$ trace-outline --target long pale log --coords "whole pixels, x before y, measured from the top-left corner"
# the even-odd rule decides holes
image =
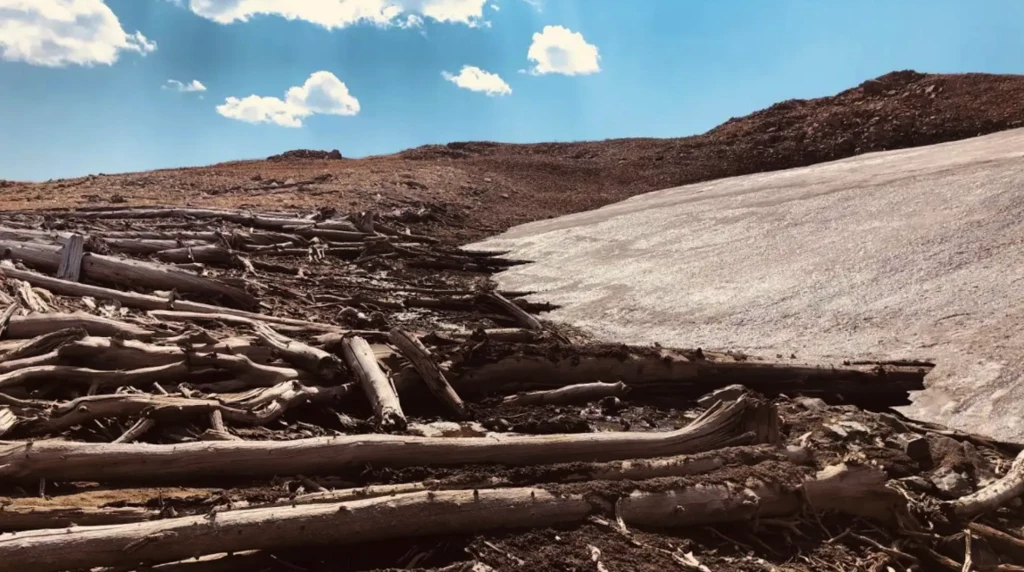
[[[485,299],[496,305],[513,317],[524,327],[530,330],[537,331],[542,330],[543,327],[539,320],[522,309],[497,292],[490,292],[485,295]]]
[[[138,416],[149,410],[152,417],[181,419],[191,416],[198,416],[218,409],[223,406],[214,400],[192,399],[181,397],[156,395],[137,393],[85,396],[57,406],[49,418],[30,419],[22,423],[25,432],[31,435],[42,435],[58,433],[96,419]]]
[[[9,277],[24,280],[34,285],[43,287],[55,293],[68,296],[90,296],[101,299],[115,300],[128,307],[146,310],[162,310],[171,308],[172,304],[168,299],[156,296],[123,291],[62,280],[34,272],[5,267],[0,269],[0,273]],[[273,316],[231,308],[181,300],[175,300],[172,305],[176,310],[203,313],[220,313],[244,317],[265,322],[290,325],[328,331],[341,329],[336,327],[307,321]]]
[[[182,347],[149,344],[133,340],[123,340],[100,337],[88,337],[83,339],[66,344],[58,350],[60,357],[78,365],[100,369],[136,369],[169,364],[182,361],[188,352]],[[244,338],[229,338],[214,344],[207,344],[193,347],[191,353],[202,354],[244,355],[257,364],[268,364],[272,358],[269,348],[257,345]],[[0,362],[0,373],[4,365]]]
[[[212,517],[198,516],[119,525],[19,532],[0,537],[0,562],[11,569],[47,572],[108,566],[129,566],[182,560],[197,555],[261,549],[272,550],[317,545],[353,544],[399,538],[470,533],[482,530],[540,527],[583,521],[592,511],[590,503],[575,496],[556,496],[541,489],[504,489],[499,490],[426,492],[340,504],[321,504],[221,512]]]
[[[518,406],[575,403],[582,403],[599,400],[606,397],[624,397],[629,391],[629,387],[622,382],[614,383],[595,382],[584,384],[573,385],[553,390],[522,393],[504,398],[503,403],[507,405],[514,405]]]
[[[204,245],[208,242],[216,240],[215,236],[210,241],[202,240],[153,239],[113,238],[104,238],[103,243],[110,251],[138,255],[150,255],[165,251],[187,247],[196,247]]]
[[[196,263],[227,264],[232,262],[234,256],[231,250],[218,245],[197,245],[158,251],[154,256],[161,261],[169,263]]]
[[[305,386],[296,381],[283,383],[241,400],[232,400],[225,402],[232,407],[222,407],[218,409],[225,419],[233,423],[245,425],[265,425],[278,418],[289,410],[307,403],[318,404],[328,404],[343,398],[355,390],[353,383],[330,387]]]
[[[232,476],[254,478],[293,474],[323,474],[368,464],[375,466],[430,466],[493,463],[520,465],[549,463],[590,462],[659,457],[699,452],[726,446],[752,429],[748,423],[764,406],[746,399],[713,407],[688,426],[671,432],[648,433],[610,432],[564,435],[518,436],[495,435],[454,439],[372,434],[295,440],[280,442],[218,442],[184,443],[171,446],[142,444],[117,445],[43,440],[30,443],[0,441],[0,478],[50,479],[96,481],[177,481]]]
[[[85,330],[89,335],[109,337],[117,337],[125,339],[149,339],[153,337],[153,332],[139,326],[82,312],[75,312],[68,314],[58,313],[32,314],[12,317],[6,333],[7,337],[17,339],[25,339],[34,338],[55,332],[74,328]]]
[[[100,283],[165,290],[175,289],[183,293],[193,293],[211,297],[222,298],[242,308],[255,308],[258,303],[255,298],[241,289],[166,265],[96,254],[90,254],[82,258],[81,273],[84,278]],[[60,247],[55,246],[7,241],[0,241],[0,249],[9,253],[12,258],[49,272],[56,272],[60,262]]]
[[[0,362],[5,362],[33,357],[54,351],[69,343],[81,340],[88,336],[88,332],[83,328],[77,327],[65,328],[42,334],[24,342],[8,351],[0,356]]]
[[[9,388],[42,381],[60,381],[64,383],[74,383],[103,388],[126,386],[149,386],[155,382],[179,382],[188,378],[193,374],[202,373],[204,368],[225,370],[237,375],[230,383],[232,387],[248,388],[255,387],[267,387],[300,378],[299,373],[294,369],[256,364],[244,356],[236,355],[187,355],[185,360],[175,363],[132,370],[111,371],[60,365],[45,365],[14,370],[0,376],[0,392]]]
[[[57,351],[47,353],[36,356],[0,362],[0,374],[6,374],[28,368],[57,365],[61,363],[61,359]]]
[[[390,377],[383,372],[369,343],[363,338],[352,336],[341,340],[342,350],[345,361],[362,386],[373,408],[379,424],[382,428],[401,430],[405,428],[407,424],[394,384]]]
[[[286,361],[299,368],[316,375],[328,382],[338,382],[345,377],[345,365],[338,357],[321,349],[313,347],[281,335],[268,325],[264,323],[256,323],[253,330],[263,343],[273,349]]]
[[[0,532],[47,529],[75,526],[97,526],[141,522],[159,517],[159,511],[138,507],[77,508],[60,506],[21,506],[15,505],[0,507]]]
[[[389,338],[391,342],[412,364],[431,392],[441,402],[460,419],[465,419],[467,415],[465,404],[449,383],[444,374],[434,360],[430,352],[415,335],[396,327],[390,331]]]
[[[163,321],[216,321],[228,324],[239,325],[255,328],[258,324],[263,323],[260,319],[223,313],[192,312],[176,310],[153,310],[147,313],[154,318]],[[278,328],[293,331],[307,331],[311,330],[318,331],[330,330],[337,331],[336,326],[319,325],[315,327],[305,326],[295,326],[288,324],[279,324]]]
[[[220,219],[255,228],[274,229],[282,229],[290,227],[300,227],[313,226],[314,221],[300,218],[248,213],[247,212],[217,209],[178,207],[156,207],[129,208],[114,210],[88,211],[80,211],[62,213],[65,217],[85,220],[104,219],[146,219],[169,218],[210,219]]]
[[[838,465],[824,469],[814,478],[795,488],[782,486],[778,483],[749,480],[740,487],[732,483],[702,484],[667,492],[635,492],[619,500],[615,511],[626,523],[643,526],[665,528],[748,521],[759,518],[789,516],[800,513],[805,505],[814,512],[834,511],[889,522],[905,509],[905,499],[897,492],[885,486],[886,476],[879,468],[865,466],[857,467]]]
[[[1013,499],[1021,497],[1024,493],[1024,450],[1015,459],[1006,474],[997,481],[974,493],[960,498],[950,503],[956,515],[964,519],[969,519],[995,510]]]

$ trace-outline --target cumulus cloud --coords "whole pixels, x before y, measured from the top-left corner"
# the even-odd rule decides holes
[[[222,24],[247,21],[256,16],[265,15],[276,16],[291,20],[301,20],[313,23],[328,29],[341,28],[357,24],[410,27],[420,25],[424,17],[439,22],[459,23],[471,26],[486,24],[483,19],[484,7],[489,0],[190,0],[187,5],[195,14]]]
[[[444,78],[461,88],[476,92],[482,92],[489,96],[510,95],[512,91],[511,87],[497,74],[486,71],[474,66],[462,66],[460,73],[456,75],[446,71],[441,72]]]
[[[166,89],[170,89],[179,92],[204,92],[207,90],[206,86],[197,80],[193,80],[187,84],[180,81],[172,79],[169,79],[163,87]]]
[[[316,114],[338,115],[347,116],[356,115],[360,110],[360,105],[357,99],[349,93],[347,86],[332,73],[325,71],[319,71],[312,74],[302,86],[295,86],[287,90],[284,99],[254,95],[243,98],[229,97],[216,110],[222,116],[254,124],[265,123],[294,128],[301,127],[303,119]]]
[[[124,30],[114,12],[100,0],[0,0],[0,58],[9,61],[18,61],[40,66],[57,67],[72,65],[89,66],[99,64],[111,65],[116,62],[122,52],[150,53],[156,49],[156,45],[139,32],[129,33]]]
[[[566,75],[582,75],[600,72],[600,57],[598,48],[586,41],[581,33],[574,32],[562,26],[545,26],[541,32],[534,34],[527,56],[534,64],[530,72],[536,74],[547,74],[554,73]]]

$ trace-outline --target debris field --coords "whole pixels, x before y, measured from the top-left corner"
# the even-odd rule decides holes
[[[488,276],[523,261],[453,247],[408,229],[411,212],[268,212],[149,206],[0,213],[3,286],[0,304],[0,569],[24,571],[107,570],[212,571],[539,570],[1021,570],[1024,562],[1024,458],[1019,447],[912,421],[890,410],[922,386],[929,363],[809,363],[702,350],[612,346],[542,320],[548,305],[525,302],[526,293],[496,291]]]

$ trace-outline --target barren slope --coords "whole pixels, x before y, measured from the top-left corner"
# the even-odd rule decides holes
[[[864,153],[955,140],[1020,126],[1024,120],[1024,77],[975,74],[938,76],[896,71],[829,98],[785,101],[745,117],[731,120],[705,134],[677,139],[629,139],[576,143],[507,144],[476,142],[421,147],[389,156],[354,160],[300,159],[244,161],[197,168],[90,177],[35,185],[0,182],[0,208],[74,207],[116,202],[270,207],[274,208],[328,206],[347,210],[425,202],[444,224],[430,230],[454,241],[467,242],[518,224],[591,209],[645,192],[725,177],[802,166]]]

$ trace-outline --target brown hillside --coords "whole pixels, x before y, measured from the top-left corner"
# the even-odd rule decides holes
[[[808,165],[863,153],[950,141],[1017,127],[1024,121],[1024,76],[976,74],[938,75],[904,71],[887,74],[831,97],[783,102],[741,118],[733,118],[703,135],[674,139],[621,139],[596,142],[517,144],[467,142],[419,147],[393,155],[354,160],[305,159],[309,152],[275,156],[273,161],[245,161],[205,167],[55,181],[39,185],[7,184],[0,207],[8,208],[82,206],[111,202],[146,203],[185,203],[220,206],[377,208],[384,209],[419,203],[429,206],[446,228],[431,229],[459,242],[477,239],[516,224],[591,209],[644,192],[718,178]]]

